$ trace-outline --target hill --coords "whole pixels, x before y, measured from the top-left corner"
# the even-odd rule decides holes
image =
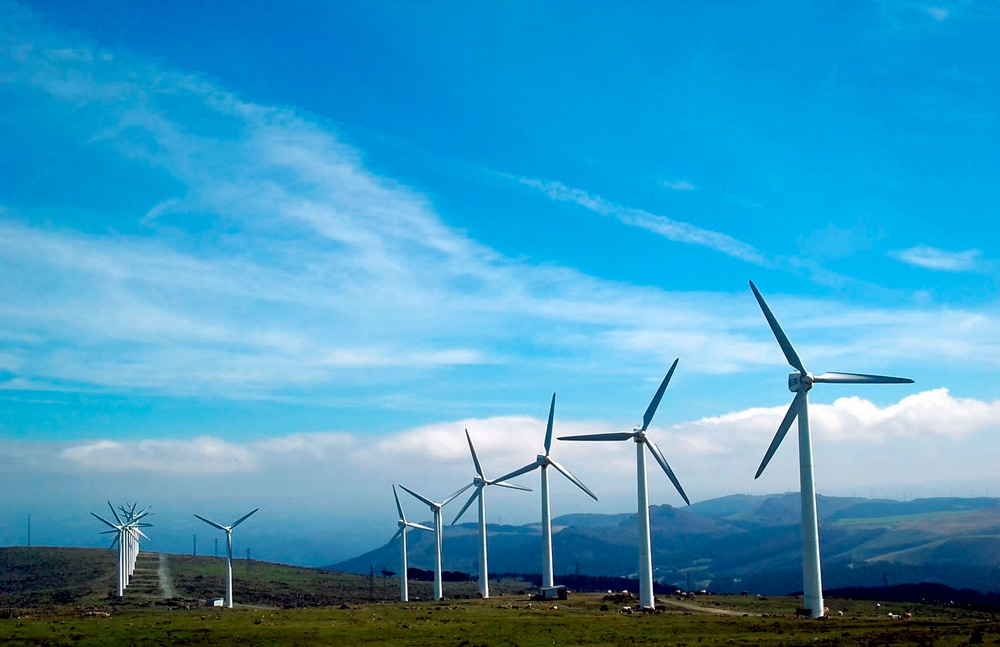
[[[820,496],[818,500],[825,588],[930,582],[982,591],[1000,590],[1000,501],[989,498],[940,498],[899,501]],[[782,594],[801,590],[801,563],[799,494],[795,493],[763,496],[736,495],[700,502],[689,507],[651,506],[650,517],[656,578],[663,583],[732,592],[744,590],[768,594]],[[573,514],[554,518],[555,572],[620,577],[634,576],[637,564],[637,523],[635,514]],[[492,572],[540,573],[540,527],[536,524],[520,526],[490,525],[490,568]],[[445,529],[444,569],[477,572],[476,524],[470,523]],[[396,564],[399,545],[380,547],[328,568],[347,572],[366,573],[370,565]],[[433,558],[433,537],[428,533],[411,533],[409,546],[410,564],[430,569]]]
[[[32,608],[71,604],[76,605],[120,604],[115,595],[115,552],[101,549],[38,547],[0,548],[0,608]],[[278,607],[334,606],[373,600],[394,599],[398,596],[398,579],[345,573],[256,561],[234,560],[234,598],[239,605]],[[128,605],[151,605],[192,606],[209,597],[220,597],[224,592],[225,561],[221,558],[142,552],[138,559],[135,572],[122,603]],[[457,597],[476,595],[475,582],[446,583],[446,596]],[[432,597],[432,583],[422,581],[410,581],[410,594],[413,599]],[[496,584],[497,592],[515,592],[526,587],[524,582],[507,581]]]

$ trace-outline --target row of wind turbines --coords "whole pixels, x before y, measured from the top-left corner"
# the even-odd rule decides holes
[[[808,409],[808,392],[818,383],[884,384],[913,383],[912,379],[868,374],[831,372],[815,375],[807,370],[757,288],[751,280],[750,287],[787,361],[796,371],[789,375],[788,388],[795,395],[754,477],[760,477],[796,419],[798,426],[804,607],[813,618],[825,615],[822,585],[817,510]],[[552,467],[595,500],[597,496],[569,471],[550,457],[553,429],[555,398],[552,394],[542,453],[531,463],[495,479],[486,478],[467,429],[466,435],[476,472],[473,481],[438,503],[401,485],[402,489],[429,507],[433,515],[434,528],[407,520],[394,485],[393,492],[399,517],[397,531],[389,543],[401,539],[401,600],[408,601],[406,533],[412,529],[433,532],[435,536],[434,600],[442,599],[442,508],[471,487],[476,488],[451,525],[455,524],[476,499],[479,504],[479,592],[482,597],[489,597],[485,500],[485,487],[493,485],[522,490],[529,489],[505,482],[537,469],[541,472],[542,589],[554,587],[548,467]],[[679,361],[675,359],[643,415],[641,425],[629,431],[558,437],[567,441],[632,441],[636,443],[636,466],[639,536],[639,553],[640,607],[654,608],[653,581],[647,488],[646,449],[653,456],[684,501],[690,506],[690,501],[662,452],[647,435],[648,428]]]
[[[140,537],[150,539],[141,529],[153,526],[149,523],[140,520],[152,514],[149,507],[136,511],[137,504],[119,506],[117,512],[109,500],[108,505],[117,523],[113,523],[94,513],[90,514],[112,529],[99,534],[116,534],[111,548],[118,547],[116,596],[122,598],[135,569],[136,562],[141,549]],[[224,604],[225,608],[233,608],[232,563],[232,530],[260,509],[256,508],[229,525],[223,525],[196,514],[194,516],[209,525],[226,533],[226,586]]]

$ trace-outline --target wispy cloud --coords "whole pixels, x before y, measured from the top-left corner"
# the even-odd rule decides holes
[[[950,13],[950,12],[947,8],[937,7],[928,7],[926,10],[927,14],[934,18],[937,21],[943,21],[947,19]]]
[[[552,199],[567,202],[571,202],[601,215],[613,217],[625,224],[642,228],[676,242],[702,246],[748,262],[760,265],[767,265],[768,261],[762,253],[751,245],[723,233],[707,230],[688,223],[675,220],[641,210],[615,204],[600,197],[591,195],[584,191],[568,187],[558,182],[526,178],[518,178],[522,184],[541,190]]]
[[[956,252],[944,250],[926,245],[919,245],[912,248],[892,252],[892,256],[907,264],[927,269],[954,272],[964,272],[977,271],[982,265],[982,254],[980,250],[968,250]]]
[[[695,189],[695,186],[691,183],[685,180],[665,180],[660,183],[667,189],[679,191],[691,191]]]

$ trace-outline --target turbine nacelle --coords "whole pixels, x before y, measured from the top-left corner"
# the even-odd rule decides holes
[[[547,466],[550,462],[550,461],[546,453],[541,453],[536,456],[536,463],[542,466]]]
[[[796,393],[803,390],[807,391],[811,389],[815,379],[812,373],[808,372],[804,374],[796,372],[794,373],[790,373],[788,377],[788,387],[791,392]]]

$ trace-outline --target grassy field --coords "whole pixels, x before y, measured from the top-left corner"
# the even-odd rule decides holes
[[[876,609],[875,604],[832,601],[846,613],[823,621],[796,619],[788,613],[797,602],[787,598],[773,598],[766,601],[711,596],[692,603],[698,610],[672,606],[660,614],[620,614],[620,604],[605,604],[599,594],[583,594],[555,604],[531,602],[519,596],[417,603],[370,603],[336,607],[281,609],[238,608],[231,611],[204,608],[178,609],[165,605],[96,608],[70,606],[27,613],[20,617],[0,621],[0,643],[6,646],[127,644],[134,645],[346,645],[509,646],[670,644],[680,646],[791,645],[850,646],[901,645],[950,647],[971,644],[997,644],[1000,640],[1000,621],[981,614],[897,604],[894,612],[911,612],[912,620],[888,620],[886,606]]]
[[[159,554],[142,554],[143,586],[129,589],[121,602],[110,596],[114,573],[113,552],[76,549],[0,549],[0,646],[127,645],[355,645],[512,646],[665,644],[686,647],[749,645],[838,647],[900,645],[949,647],[972,644],[1000,644],[1000,617],[980,612],[932,606],[830,599],[831,618],[817,621],[794,617],[800,599],[781,597],[702,596],[694,601],[662,596],[663,612],[655,614],[622,613],[628,602],[605,601],[601,594],[573,594],[567,601],[533,602],[512,590],[525,587],[520,581],[498,584],[491,600],[459,597],[473,593],[473,583],[445,585],[451,599],[440,602],[368,601],[369,581],[364,577],[257,562],[235,562],[236,610],[203,607],[198,598],[221,594],[225,563],[221,559],[170,555],[165,559],[176,596],[167,600],[152,574],[165,565]],[[414,594],[427,596],[431,584],[414,582]],[[385,589],[391,599],[397,594],[395,579]],[[376,597],[383,591],[380,576],[375,583]],[[906,620],[890,619],[889,614],[912,615]]]

